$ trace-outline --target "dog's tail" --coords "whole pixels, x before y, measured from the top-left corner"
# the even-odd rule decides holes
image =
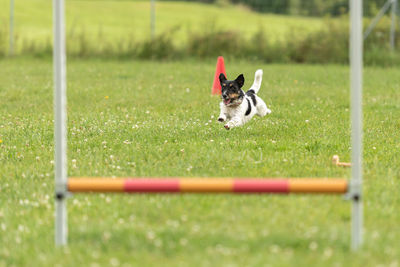
[[[252,85],[248,91],[253,90],[255,94],[257,94],[261,86],[263,71],[260,69],[258,69],[255,73],[255,77],[254,81]]]

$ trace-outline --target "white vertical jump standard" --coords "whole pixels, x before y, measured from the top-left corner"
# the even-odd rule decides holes
[[[363,60],[363,46],[362,23],[362,0],[350,0],[350,69],[351,103],[351,124],[352,131],[351,135],[352,153],[352,179],[351,179],[349,196],[352,201],[352,249],[356,250],[362,245],[363,219],[362,192],[362,130],[362,122],[363,118],[362,113],[362,82]]]
[[[54,30],[54,51],[53,55],[54,73],[54,80],[55,146],[55,195],[56,199],[55,238],[56,245],[65,245],[67,241],[67,221],[66,198],[69,191],[68,187],[69,183],[67,178],[66,131],[66,62],[64,16],[64,0],[53,0]],[[362,0],[350,0],[350,18],[351,22],[350,41],[351,110],[352,133],[351,137],[352,149],[352,178],[348,188],[340,189],[340,192],[345,193],[352,202],[352,249],[359,249],[362,243],[363,222],[362,199],[362,81]],[[231,182],[215,180],[210,182],[198,181],[186,188],[186,192],[225,192],[232,191]],[[118,188],[117,192],[128,189],[120,183],[143,183],[143,181],[118,181],[112,180],[111,191],[108,184],[107,192],[111,192]],[[326,193],[325,189],[332,190],[331,184],[327,187],[322,182],[324,190],[319,189],[311,191],[309,185],[307,190],[301,183],[296,186],[302,193]],[[147,192],[161,192],[158,184],[157,191],[153,191],[155,185],[153,181],[145,181],[140,187]],[[71,178],[71,183],[74,181],[84,187],[88,185],[87,191],[94,191],[93,179],[88,183]],[[103,190],[105,181],[97,181],[94,185]],[[164,191],[166,183],[170,185],[171,181],[159,181]],[[316,183],[311,181],[311,187],[315,187]],[[276,181],[262,181],[269,184]],[[288,187],[284,187],[283,191],[288,191]],[[176,184],[176,180],[171,183]]]
[[[67,135],[66,128],[67,122],[66,113],[66,60],[65,41],[64,8],[64,0],[53,0],[53,29],[54,33],[53,56],[54,80],[54,110],[55,132],[55,195],[56,199],[55,208],[55,241],[56,245],[63,245],[67,243],[67,212],[66,205],[67,183]]]

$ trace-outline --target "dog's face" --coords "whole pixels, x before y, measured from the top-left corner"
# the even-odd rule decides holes
[[[220,83],[222,88],[221,90],[222,94],[221,94],[223,101],[226,106],[233,106],[238,105],[242,103],[244,97],[244,93],[241,89],[244,84],[244,78],[243,74],[241,74],[234,80],[227,80],[224,74],[222,72],[219,76]]]

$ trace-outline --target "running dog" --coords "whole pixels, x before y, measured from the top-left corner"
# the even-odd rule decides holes
[[[261,86],[263,71],[260,69],[255,72],[255,79],[253,84],[246,93],[241,89],[244,84],[244,77],[242,73],[234,80],[227,80],[223,73],[219,74],[219,78],[222,90],[222,101],[220,104],[220,114],[218,120],[220,122],[225,122],[224,127],[228,130],[234,127],[242,126],[246,123],[255,115],[262,117],[271,113],[271,111],[264,102],[257,94]]]

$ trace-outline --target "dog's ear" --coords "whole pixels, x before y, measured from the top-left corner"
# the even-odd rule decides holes
[[[220,73],[219,78],[219,80],[221,84],[227,80],[224,74],[222,73]]]
[[[240,74],[235,80],[239,85],[240,89],[244,84],[244,80],[245,82],[243,74]]]

